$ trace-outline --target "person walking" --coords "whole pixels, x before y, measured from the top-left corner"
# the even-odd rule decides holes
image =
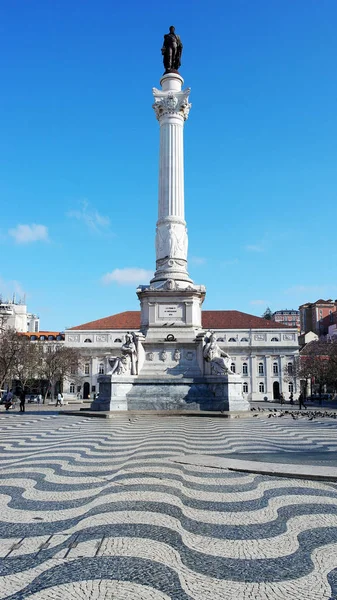
[[[63,397],[60,391],[57,395],[56,407],[57,406],[62,406],[63,404]]]
[[[9,390],[6,397],[5,406],[7,412],[12,406],[13,404],[13,394],[12,390]]]
[[[302,392],[301,392],[298,399],[299,405],[299,407],[300,411],[302,407],[306,409],[307,408],[304,402],[304,396]]]
[[[282,393],[280,393],[280,398],[279,396],[280,402],[280,403],[282,406],[285,402],[284,394]]]
[[[293,392],[291,392],[289,398],[290,404],[292,405],[294,404],[293,397]]]
[[[20,412],[25,412],[25,391],[23,390],[21,390],[19,394],[20,402]]]

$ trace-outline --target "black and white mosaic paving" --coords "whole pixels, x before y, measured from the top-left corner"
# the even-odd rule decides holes
[[[337,598],[337,484],[232,472],[218,469],[173,463],[168,459],[183,454],[238,455],[285,455],[299,451],[335,453],[337,449],[337,423],[329,421],[272,421],[264,418],[231,420],[187,417],[121,417],[111,420],[58,416],[1,414],[0,420],[0,599],[14,600],[79,599],[109,599],[284,600],[315,600]]]

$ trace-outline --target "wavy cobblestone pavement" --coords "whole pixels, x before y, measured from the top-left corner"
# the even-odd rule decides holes
[[[240,452],[247,456],[276,453],[284,455],[315,450],[335,455],[337,448],[337,423],[323,420],[297,422],[286,418],[276,422],[264,418],[240,419],[125,417],[107,420],[49,415],[2,415],[0,420],[0,599],[21,600],[135,599],[260,600],[315,600],[337,598],[337,484],[232,472],[222,469],[172,463],[169,459],[182,454],[233,455]]]

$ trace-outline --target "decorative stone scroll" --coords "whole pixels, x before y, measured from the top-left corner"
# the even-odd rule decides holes
[[[96,341],[99,342],[107,342],[108,340],[108,336],[106,334],[102,334],[100,335],[96,335]]]
[[[68,341],[71,342],[79,342],[80,340],[80,336],[78,335],[69,335],[68,337]]]
[[[287,340],[292,341],[295,339],[295,334],[294,334],[288,333],[290,334],[283,334],[283,340]]]
[[[173,360],[177,362],[179,362],[181,357],[181,353],[179,349],[176,349],[174,352],[173,356]]]

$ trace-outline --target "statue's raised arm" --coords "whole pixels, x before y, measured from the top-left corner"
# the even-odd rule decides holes
[[[164,39],[163,46],[161,50],[163,57],[163,61],[165,69],[165,73],[173,72],[178,70],[181,65],[181,59],[183,46],[181,41],[180,36],[175,33],[175,27],[171,26],[169,29],[169,33],[164,35]]]

